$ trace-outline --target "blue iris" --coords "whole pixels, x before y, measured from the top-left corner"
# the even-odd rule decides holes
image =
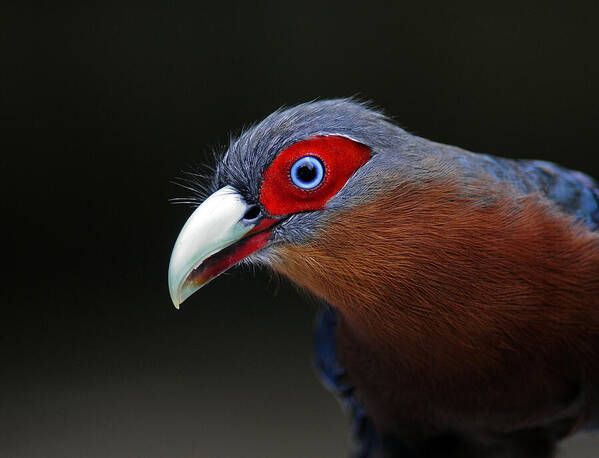
[[[291,169],[291,180],[299,188],[308,190],[316,188],[323,180],[324,176],[324,166],[320,160],[312,156],[306,156],[297,160],[293,165]]]

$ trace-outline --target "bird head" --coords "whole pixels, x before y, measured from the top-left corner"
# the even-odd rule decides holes
[[[171,297],[176,307],[202,286],[233,266],[243,261],[271,265],[280,260],[283,248],[307,246],[337,216],[365,203],[383,189],[387,168],[382,153],[394,145],[410,143],[405,132],[391,123],[380,113],[360,103],[343,99],[308,103],[275,112],[234,140],[218,163],[212,181],[212,193],[191,215],[179,235],[172,253],[169,269],[169,286]],[[366,229],[355,227],[356,232]]]

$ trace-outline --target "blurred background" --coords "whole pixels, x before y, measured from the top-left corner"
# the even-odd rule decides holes
[[[35,8],[2,4],[0,8],[0,161],[2,176],[5,275],[1,292],[1,339],[0,457],[344,457],[349,449],[348,423],[334,400],[320,385],[312,369],[312,324],[315,307],[286,283],[272,280],[266,272],[253,273],[236,269],[214,281],[176,311],[169,300],[166,276],[171,247],[191,208],[169,204],[169,198],[189,195],[170,182],[185,171],[210,160],[212,150],[224,148],[230,135],[279,107],[313,99],[357,95],[385,109],[402,127],[427,138],[491,154],[556,161],[599,178],[599,80],[597,2],[464,3],[446,2],[289,3],[219,2],[103,2],[43,3]],[[582,435],[570,440],[559,456],[573,458],[597,456],[599,439]]]

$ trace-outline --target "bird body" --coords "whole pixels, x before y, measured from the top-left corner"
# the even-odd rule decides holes
[[[342,311],[342,325],[339,331],[341,360],[377,428],[394,437],[405,437],[404,442],[429,440],[429,436],[453,430],[475,437],[537,428],[554,418],[547,427],[562,428],[554,434],[567,434],[586,414],[586,390],[597,386],[599,335],[599,254],[596,235],[581,226],[573,226],[572,218],[555,216],[538,198],[518,199],[506,192],[478,197],[471,189],[466,197],[453,185],[442,181],[405,188],[400,185],[380,199],[337,216],[308,246],[285,246],[274,268]],[[366,234],[355,231],[360,226],[369,227]],[[593,373],[593,380],[582,381]]]
[[[348,99],[309,103],[275,113],[234,140],[218,165],[213,184],[215,190],[231,186],[248,205],[258,207],[262,219],[224,250],[242,251],[247,262],[265,264],[331,306],[322,316],[318,334],[318,364],[329,387],[339,393],[356,418],[362,456],[442,457],[550,457],[557,441],[583,426],[591,427],[599,422],[599,189],[591,177],[540,161],[514,161],[470,152],[410,135],[375,111]],[[187,268],[171,291],[176,304],[183,288],[201,287],[196,278],[223,257],[218,252],[185,263]],[[236,217],[235,225],[249,224],[247,219]],[[245,247],[259,236],[252,253]],[[241,260],[228,253],[228,265]],[[186,256],[176,246],[173,258]],[[171,271],[176,271],[180,262],[171,260]]]

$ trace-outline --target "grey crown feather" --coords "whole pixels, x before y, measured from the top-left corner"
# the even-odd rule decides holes
[[[385,174],[404,172],[413,179],[427,180],[432,175],[444,172],[427,170],[424,159],[428,155],[441,155],[448,165],[446,173],[455,173],[466,179],[476,179],[484,176],[508,184],[521,195],[539,193],[554,203],[559,210],[575,217],[593,230],[599,229],[599,190],[596,182],[586,175],[543,161],[510,160],[489,155],[472,153],[456,147],[436,143],[410,134],[394,124],[380,112],[373,109],[367,104],[350,99],[337,99],[305,103],[291,108],[278,110],[231,141],[229,148],[217,165],[212,185],[214,190],[226,185],[232,185],[249,203],[258,203],[262,175],[278,153],[293,144],[316,136],[337,135],[349,138],[368,146],[374,157],[351,179],[353,186],[344,189],[328,203],[332,207],[339,206],[342,200],[344,205],[354,197],[377,193],[377,178]]]

